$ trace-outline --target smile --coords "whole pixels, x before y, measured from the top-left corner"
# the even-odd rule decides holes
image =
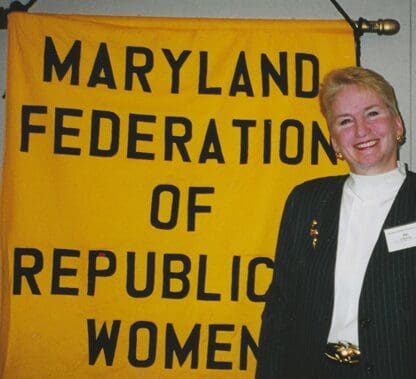
[[[377,139],[373,140],[372,140],[361,143],[354,145],[355,148],[359,149],[363,149],[374,146],[375,145],[379,142],[378,141]]]

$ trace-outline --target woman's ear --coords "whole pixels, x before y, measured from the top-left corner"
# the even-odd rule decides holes
[[[338,148],[338,144],[336,142],[335,138],[331,136],[330,138],[331,144],[335,152],[339,152]]]
[[[400,115],[397,115],[394,120],[395,122],[395,127],[396,135],[404,135],[405,130],[404,128],[402,119]]]

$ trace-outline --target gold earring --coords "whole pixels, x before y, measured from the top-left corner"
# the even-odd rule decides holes
[[[342,153],[340,152],[336,152],[335,154],[337,159],[340,160],[344,160],[344,157]]]
[[[398,135],[397,134],[396,139],[397,144],[402,145],[405,141],[405,137],[402,135]]]

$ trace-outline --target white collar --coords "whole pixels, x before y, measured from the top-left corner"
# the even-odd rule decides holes
[[[377,200],[381,202],[392,195],[390,194],[396,193],[402,184],[406,176],[406,169],[404,164],[398,161],[398,166],[393,170],[386,173],[375,175],[359,175],[351,172],[345,184],[347,188],[351,190],[359,199],[366,201]]]

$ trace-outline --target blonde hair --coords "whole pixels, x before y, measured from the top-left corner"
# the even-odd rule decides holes
[[[396,98],[393,87],[384,79],[384,77],[372,70],[360,67],[353,66],[333,70],[326,74],[320,86],[319,98],[321,111],[327,122],[328,126],[330,126],[332,118],[331,109],[332,104],[337,93],[343,89],[346,85],[355,85],[365,89],[373,91],[379,95],[382,100],[389,109],[393,116],[400,116]]]

